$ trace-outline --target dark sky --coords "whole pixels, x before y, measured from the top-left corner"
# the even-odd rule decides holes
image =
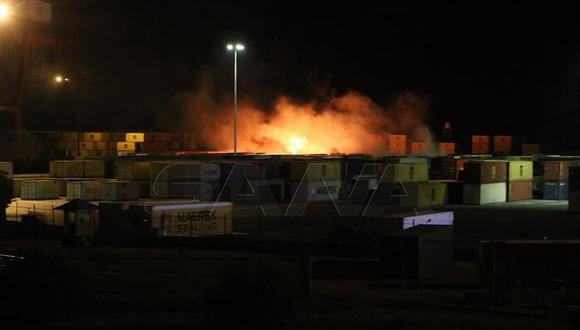
[[[78,82],[73,92],[44,87],[37,80],[26,94],[29,105],[27,126],[49,129],[71,111],[73,94],[78,96],[86,126],[96,129],[158,129],[157,118],[176,118],[175,96],[199,87],[200,73],[210,77],[218,96],[230,91],[232,57],[224,48],[228,40],[243,40],[248,50],[240,56],[240,95],[265,105],[279,95],[289,95],[299,100],[310,100],[351,89],[367,94],[380,104],[386,104],[400,91],[415,91],[431,96],[432,108],[429,119],[435,131],[444,120],[452,121],[459,135],[482,133],[520,135],[547,142],[580,146],[580,130],[575,129],[580,120],[580,24],[578,8],[547,2],[536,5],[524,1],[493,4],[488,1],[434,2],[428,5],[418,2],[393,1],[340,3],[257,1],[152,1],[54,0],[54,21],[51,32],[62,42],[59,48],[51,51],[31,79],[40,79],[54,71],[72,72]]]

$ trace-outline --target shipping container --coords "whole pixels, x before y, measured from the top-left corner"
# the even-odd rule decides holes
[[[133,132],[129,132],[125,134],[125,141],[130,142],[145,142],[145,133]]]
[[[136,144],[135,142],[127,141],[116,142],[116,150],[118,151],[131,152],[135,152],[136,150]]]
[[[521,148],[522,154],[523,155],[532,155],[539,154],[540,152],[540,145],[538,144],[522,144]]]
[[[151,177],[151,163],[144,161],[120,161],[116,163],[115,170],[115,178],[125,180],[149,180]]]
[[[440,176],[444,179],[455,180],[459,180],[460,175],[464,170],[465,165],[469,160],[461,158],[445,158],[441,160],[441,171]]]
[[[20,184],[20,195],[23,200],[37,200],[56,199],[59,197],[58,190],[58,183],[54,180],[23,180]]]
[[[507,201],[515,201],[528,200],[532,199],[533,195],[532,190],[532,181],[518,181],[514,182],[508,182],[508,190]]]
[[[495,182],[497,183],[474,184],[463,184],[463,200],[464,204],[470,204],[479,205],[503,202],[507,201],[506,200],[507,187],[506,182]]]
[[[150,166],[150,176],[151,180],[156,180],[160,181],[178,179],[176,180],[187,179],[196,179],[203,182],[219,182],[221,175],[220,166],[216,163],[189,161],[153,161]]]
[[[67,183],[67,192],[66,196],[67,200],[79,199],[86,200],[102,200],[102,181],[71,181]]]
[[[568,183],[559,181],[545,181],[543,189],[543,200],[568,200]]]
[[[387,136],[387,152],[392,155],[406,155],[407,153],[407,142],[406,135],[394,134],[390,134],[388,135]]]
[[[443,182],[422,182],[420,183],[409,183],[404,185],[406,192],[406,196],[401,198],[400,197],[401,206],[421,208],[427,208],[435,206],[439,206],[447,204],[447,184]]]
[[[473,143],[472,146],[472,153],[475,154],[487,154],[490,152],[489,145],[490,144],[484,143]]]
[[[387,164],[381,169],[380,176],[380,182],[424,182],[429,180],[428,165],[427,163],[421,163],[419,164]]]
[[[337,201],[338,199],[341,186],[341,180],[329,180],[323,181],[312,181],[290,182],[289,186],[290,190],[287,195],[290,199],[290,201],[299,202],[326,201]]]
[[[139,192],[137,182],[131,181],[106,181],[102,183],[102,200],[109,201],[116,201],[135,200],[139,198]]]
[[[456,153],[456,147],[455,143],[451,143],[448,142],[444,143],[438,143],[438,150],[441,154],[446,155],[451,155]]]
[[[288,175],[289,181],[299,181],[303,180],[308,181],[317,181],[322,179],[327,180],[339,180],[341,177],[341,164],[340,160],[334,160],[331,159],[327,160],[297,160],[285,161],[283,165],[285,171]]]
[[[531,181],[533,178],[533,161],[517,160],[510,160],[508,165],[509,169],[508,174],[508,182],[523,181]]]
[[[156,180],[152,180],[150,184],[150,194],[152,198],[159,199],[184,199],[204,201],[210,201],[215,200],[219,192],[220,186],[219,182],[213,182],[203,181],[197,178],[171,178],[173,179]]]
[[[512,151],[512,137],[510,136],[495,136],[494,135],[493,140],[494,153],[499,154],[510,154]]]
[[[58,161],[51,161],[49,165],[50,169],[50,176],[60,178],[66,177],[79,178],[100,177],[104,177],[105,173],[105,169],[104,162],[100,160],[62,160]]]
[[[429,143],[425,142],[412,142],[411,145],[411,154],[414,155],[426,155],[430,153],[430,148]]]
[[[566,182],[568,181],[569,169],[571,166],[575,166],[580,164],[580,162],[571,160],[567,161],[557,161],[549,160],[544,162],[544,181],[555,181]]]
[[[110,137],[109,133],[101,132],[88,132],[82,134],[82,141],[99,142],[106,142],[110,141]]]
[[[2,161],[1,163],[0,161],[0,175],[3,175],[8,178],[12,178],[14,173],[13,169],[13,165],[12,162],[6,162]]]
[[[464,164],[463,178],[466,183],[471,184],[481,184],[501,182],[506,182],[507,178],[507,161],[497,161],[486,160],[482,161],[470,161]]]
[[[77,141],[77,136],[78,136],[76,132],[60,132],[59,140],[62,141]]]
[[[158,233],[159,237],[195,237],[204,236],[227,235],[232,234],[232,204],[227,202],[216,202],[210,203],[154,206],[152,209],[152,226]]]
[[[489,145],[490,140],[488,135],[475,135],[473,136],[472,137],[472,144],[485,144]]]

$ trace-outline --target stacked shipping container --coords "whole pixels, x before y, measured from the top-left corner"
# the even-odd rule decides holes
[[[475,204],[477,205],[501,202],[506,202],[507,161],[493,161],[485,160],[483,161],[471,161],[465,164],[464,177],[465,181],[463,195],[463,200],[465,204]]]
[[[525,160],[511,160],[508,165],[508,172],[507,201],[513,201],[532,199],[532,190],[533,168],[533,162]]]

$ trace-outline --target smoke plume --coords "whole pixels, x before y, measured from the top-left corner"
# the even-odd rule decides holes
[[[361,93],[354,91],[349,91],[342,95],[329,97],[321,102],[303,103],[294,102],[289,97],[279,97],[269,109],[258,108],[249,99],[242,99],[238,104],[238,152],[247,152],[316,154],[323,153],[362,153],[376,155],[387,155],[387,134],[406,134],[408,140],[431,143],[431,134],[424,121],[430,106],[429,100],[421,95],[409,92],[399,94],[387,107],[383,108]],[[202,84],[195,92],[184,94],[180,98],[183,116],[182,129],[189,132],[191,141],[199,150],[233,151],[233,106],[229,99],[215,97],[211,84]]]

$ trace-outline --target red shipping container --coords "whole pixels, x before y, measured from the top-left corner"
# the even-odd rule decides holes
[[[508,182],[507,201],[514,201],[527,200],[532,199],[532,181],[522,181],[518,182]]]

